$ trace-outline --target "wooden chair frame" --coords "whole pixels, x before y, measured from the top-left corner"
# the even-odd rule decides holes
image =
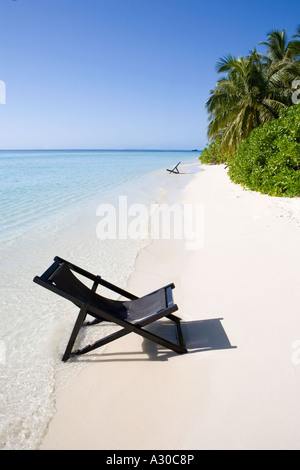
[[[71,270],[79,274],[92,281],[93,285],[90,291],[95,293],[98,286],[103,286],[133,302],[140,298],[97,276],[59,257],[55,257],[53,263],[40,277],[36,276],[33,281],[38,284],[72,302],[80,309],[71,334],[64,354],[62,360],[67,361],[71,355],[78,355],[85,354],[130,333],[135,333],[166,348],[170,349],[181,355],[188,352],[184,345],[183,337],[180,323],[181,319],[172,313],[179,309],[173,301],[172,289],[174,289],[174,284],[170,284],[150,294],[154,294],[162,289],[165,291],[166,307],[137,321],[132,322],[114,315],[101,305],[96,306],[80,300],[75,292],[67,292],[56,285],[49,279],[58,267],[63,263]],[[122,329],[80,349],[73,351],[75,341],[82,326],[90,326],[101,322],[106,321],[120,325]],[[145,329],[146,326],[162,318],[165,317],[175,323],[176,327],[178,343],[176,343],[155,334]],[[87,315],[90,315],[95,319],[91,322],[84,323]]]
[[[170,173],[180,174],[179,169],[178,171],[178,167],[181,162],[179,162],[172,170],[168,169],[166,170]]]

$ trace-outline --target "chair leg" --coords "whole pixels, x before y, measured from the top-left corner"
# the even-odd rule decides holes
[[[165,315],[165,312],[161,312],[155,316],[157,318],[165,316],[176,324],[176,327],[178,339],[178,344],[170,341],[143,328],[154,321],[147,319],[142,321],[134,325],[128,324],[120,330],[99,340],[92,344],[86,346],[73,352],[72,351],[75,341],[80,329],[82,326],[87,314],[87,305],[83,305],[79,313],[62,360],[67,361],[71,355],[81,355],[98,348],[132,332],[133,332],[168,349],[175,351],[176,353],[183,354],[188,352],[184,345],[180,322],[180,318],[172,314]],[[91,322],[90,324],[95,324],[99,322],[96,319],[95,323]],[[172,310],[178,310],[175,305]]]
[[[179,344],[174,343],[152,333],[147,330],[143,329],[143,327],[154,322],[149,319],[143,320],[134,326],[134,332],[151,340],[155,342],[180,354],[183,354],[188,352],[184,345],[184,342],[180,323],[181,319],[177,316],[172,313],[178,309],[177,305],[173,305],[173,306],[169,308],[170,313],[168,315],[164,312],[159,313],[155,316],[157,320],[161,317],[165,317],[169,319],[174,322],[175,322],[176,326],[177,335]]]
[[[95,342],[73,352],[72,355],[82,355],[101,347],[125,335],[129,333],[128,332],[125,328],[121,330],[120,330],[105,337],[99,340],[95,341]]]
[[[134,331],[136,333],[162,346],[172,350],[177,353],[182,354],[184,354],[188,352],[186,348],[183,345],[174,343],[145,329],[137,327]]]
[[[87,305],[83,305],[81,308],[76,321],[72,332],[68,343],[64,354],[62,360],[64,362],[68,360],[70,356],[77,336],[81,327],[82,326],[87,314]]]
[[[82,355],[87,353],[98,348],[115,340],[132,332],[133,332],[162,346],[168,349],[170,349],[180,354],[184,354],[188,352],[183,343],[182,336],[181,334],[181,338],[178,332],[179,344],[174,343],[166,339],[151,332],[140,327],[136,326],[137,327],[125,329],[125,328],[97,341],[94,343],[86,346],[73,352],[72,355]],[[178,331],[178,324],[177,326],[177,333]]]
[[[177,333],[178,341],[181,347],[185,348],[184,342],[183,335],[181,327],[181,318],[178,317],[178,316],[171,314],[166,317],[168,318],[176,324]]]

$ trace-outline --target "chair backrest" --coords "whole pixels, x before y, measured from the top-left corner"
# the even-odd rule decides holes
[[[48,281],[55,284],[55,286],[75,298],[74,303],[79,307],[83,302],[92,305],[92,306],[110,313],[121,318],[126,318],[127,312],[122,301],[109,299],[94,292],[76,277],[66,263],[61,263],[58,267],[49,277]]]

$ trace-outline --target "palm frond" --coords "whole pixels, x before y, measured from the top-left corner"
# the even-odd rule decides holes
[[[300,77],[300,36],[300,24],[295,34],[289,42],[285,31],[273,30],[268,33],[266,41],[258,43],[265,46],[266,50],[265,54],[258,52],[256,48],[250,51],[246,57],[235,57],[230,54],[220,58],[216,65],[217,73],[224,74],[217,82],[206,103],[209,121],[208,128],[208,135],[211,140],[217,139],[221,141],[220,148],[228,154],[234,153],[241,141],[251,133],[254,128],[268,121],[276,119],[281,109],[292,105],[292,97],[291,86],[294,79]]]

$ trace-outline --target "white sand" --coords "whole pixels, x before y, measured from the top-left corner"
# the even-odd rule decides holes
[[[300,449],[300,285],[300,199],[273,198],[244,190],[230,181],[223,166],[213,167],[204,166],[182,193],[182,202],[205,205],[205,240],[203,248],[197,251],[186,251],[184,241],[154,241],[140,253],[136,263],[136,269],[128,283],[128,290],[138,295],[143,295],[170,282],[175,282],[174,298],[178,305],[189,354],[177,355],[131,334],[108,345],[102,353],[94,351],[91,362],[88,355],[81,357],[87,364],[64,386],[64,372],[68,367],[68,363],[62,365],[56,397],[57,410],[41,449],[269,449]],[[171,330],[163,323],[160,330],[169,334]]]

